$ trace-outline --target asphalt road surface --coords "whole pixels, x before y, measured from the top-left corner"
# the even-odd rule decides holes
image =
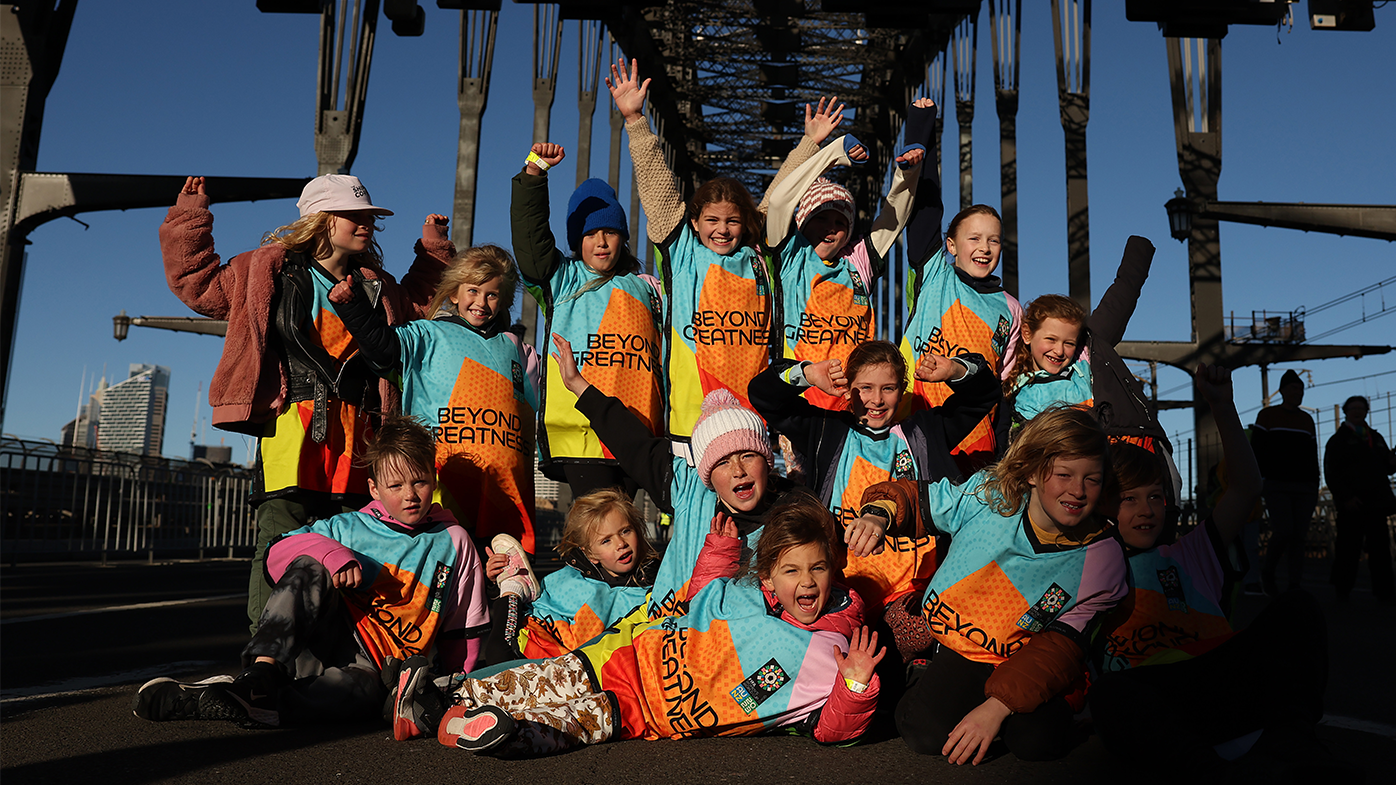
[[[440,746],[432,739],[395,743],[388,727],[369,724],[254,731],[219,722],[148,723],[131,715],[131,699],[138,684],[161,674],[193,679],[237,671],[238,654],[247,637],[245,613],[246,560],[196,563],[36,564],[0,569],[0,773],[5,785],[73,783],[434,783],[438,782],[521,783],[1013,782],[1026,783],[1274,781],[1275,770],[1247,765],[1209,777],[1161,778],[1155,755],[1112,759],[1093,734],[1061,762],[1025,763],[1006,753],[977,767],[953,767],[940,758],[914,755],[899,738],[881,738],[849,749],[827,748],[800,737],[616,742],[539,760],[499,761]],[[1359,590],[1348,605],[1336,605],[1328,588],[1316,581],[1309,587],[1326,606],[1332,661],[1325,721],[1318,733],[1337,763],[1352,770],[1333,772],[1342,784],[1391,782],[1390,764],[1396,760],[1396,687],[1389,665],[1396,638],[1396,611]],[[1240,614],[1243,621],[1263,608],[1264,598],[1246,598]],[[1291,781],[1311,781],[1315,775],[1304,773]],[[1315,563],[1308,574],[1327,574]]]

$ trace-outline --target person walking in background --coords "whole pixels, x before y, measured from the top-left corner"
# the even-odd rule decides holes
[[[1335,507],[1337,536],[1335,557],[1331,577],[1339,602],[1347,600],[1356,580],[1361,551],[1366,547],[1374,597],[1386,604],[1396,603],[1396,586],[1393,582],[1393,570],[1387,517],[1396,513],[1396,499],[1387,476],[1396,471],[1396,457],[1380,433],[1365,424],[1371,406],[1364,396],[1352,396],[1343,405],[1345,420],[1325,446],[1324,469]]]
[[[1300,408],[1304,397],[1304,383],[1292,368],[1283,374],[1279,387],[1282,404],[1263,408],[1257,416],[1252,433],[1252,446],[1259,462],[1264,479],[1263,496],[1269,518],[1271,535],[1262,565],[1261,578],[1265,592],[1271,596],[1279,595],[1276,574],[1282,556],[1288,552],[1288,589],[1299,588],[1301,579],[1307,530],[1317,502],[1319,479],[1316,428],[1313,418]]]

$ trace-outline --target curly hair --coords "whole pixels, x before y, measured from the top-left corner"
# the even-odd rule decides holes
[[[1027,343],[1029,333],[1036,333],[1047,318],[1054,318],[1067,323],[1079,325],[1082,334],[1078,338],[1078,348],[1084,341],[1088,316],[1083,308],[1074,300],[1058,293],[1038,296],[1024,309],[1022,317],[1022,330],[1017,340],[1015,362],[1008,380],[1016,381],[1020,375],[1032,372],[1034,361]]]
[[[278,244],[288,251],[308,254],[316,261],[326,259],[334,254],[330,239],[337,216],[329,212],[317,212],[299,219],[294,222],[267,233],[262,237],[262,245]],[[382,252],[377,240],[377,232],[382,229],[375,223],[375,234],[367,251],[350,257],[358,265],[382,269]]]
[[[757,246],[762,236],[762,219],[755,202],[747,188],[738,180],[728,177],[719,177],[708,181],[698,188],[687,207],[687,217],[692,222],[697,222],[706,206],[726,202],[735,206],[740,214],[743,230],[742,245]]]
[[[1033,481],[1040,481],[1048,475],[1058,459],[1097,458],[1101,460],[1103,473],[1102,498],[1111,498],[1117,491],[1116,478],[1111,458],[1109,441],[1103,429],[1089,412],[1075,407],[1057,405],[1046,410],[1027,423],[1000,461],[987,470],[989,479],[974,493],[995,512],[1004,516],[1016,514],[1025,506],[1031,495]]]

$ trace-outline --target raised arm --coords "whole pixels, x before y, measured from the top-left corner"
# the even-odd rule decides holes
[[[764,215],[768,212],[772,193],[775,188],[819,150],[820,146],[830,133],[843,122],[845,105],[837,102],[837,97],[821,97],[817,109],[805,104],[805,115],[804,134],[795,147],[787,156],[768,187],[758,207],[758,211]]]
[[[944,215],[940,178],[937,163],[928,161],[920,169],[911,215],[906,227],[906,235],[908,259],[919,275],[922,267],[944,245],[941,226]],[[905,138],[909,140],[932,140],[936,115],[935,104],[928,99],[920,99],[910,107],[905,125]]]
[[[524,169],[513,178],[510,210],[511,232],[514,254],[522,275],[531,283],[545,285],[565,259],[556,246],[556,239],[551,230],[547,170],[565,159],[565,151],[561,145],[545,142],[533,145]]]
[[[389,325],[375,309],[363,291],[363,276],[356,268],[330,291],[329,298],[334,305],[335,311],[358,345],[359,354],[379,377],[388,377],[398,370],[401,362],[401,345],[395,328]]]
[[[414,246],[415,258],[408,271],[399,281],[402,298],[411,312],[399,314],[401,321],[419,318],[430,318],[434,315],[427,311],[447,267],[455,257],[455,248],[449,237],[448,218],[440,214],[432,214],[424,221],[421,240]]]
[[[924,164],[926,152],[924,145],[914,144],[906,147],[895,159],[896,166],[893,172],[891,187],[881,201],[878,214],[874,221],[867,238],[879,260],[885,259],[886,254],[906,226],[913,210],[915,194],[919,181],[920,170]]]
[[[611,68],[611,75],[605,81],[625,122],[633,168],[642,206],[646,216],[648,238],[658,244],[668,239],[684,218],[685,206],[672,172],[665,161],[659,143],[642,111],[650,80],[639,81],[637,61],[630,59],[627,73],[627,65],[623,55]]]
[[[184,304],[201,315],[216,319],[228,318],[232,298],[239,297],[242,290],[237,281],[237,274],[232,265],[223,265],[214,248],[212,233],[213,216],[209,210],[210,200],[205,190],[204,177],[189,177],[159,229],[159,236],[165,272],[169,288]]]
[[[941,381],[929,376],[928,365],[934,369],[943,364],[965,365],[969,372],[959,377],[945,379],[953,394],[935,410],[944,422],[947,445],[954,445],[963,441],[985,416],[989,414],[1002,398],[1002,387],[998,377],[982,356],[975,354],[968,354],[952,359],[926,354],[917,366],[916,379],[923,381]]]
[[[813,182],[832,166],[860,164],[868,159],[868,152],[853,135],[845,135],[808,159],[777,187],[774,183],[767,193],[770,199],[770,210],[766,223],[766,243],[773,247],[779,246],[796,228],[792,224],[800,199]]]
[[[1227,487],[1213,509],[1211,517],[1224,544],[1235,539],[1247,522],[1260,495],[1263,481],[1256,457],[1247,439],[1234,403],[1230,369],[1221,366],[1200,364],[1195,371],[1194,379],[1199,391],[1211,407],[1220,438],[1227,469]]]
[[[748,386],[748,400],[772,429],[784,434],[809,457],[814,453],[807,447],[813,440],[813,434],[821,421],[831,415],[828,411],[812,405],[802,395],[810,387],[817,387],[831,396],[847,394],[848,386],[839,359],[831,359],[813,363],[779,359],[753,378]]]
[[[1148,277],[1155,248],[1146,238],[1130,236],[1115,278],[1088,319],[1089,327],[1094,338],[1114,346],[1122,340],[1144,284]]]

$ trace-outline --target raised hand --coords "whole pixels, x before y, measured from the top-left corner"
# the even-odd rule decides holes
[[[908,168],[916,165],[922,162],[925,156],[925,149],[918,147],[906,151],[901,155],[896,158],[896,162],[903,168]]]
[[[611,76],[604,79],[618,108],[627,123],[643,116],[643,108],[650,80],[639,81],[637,61],[633,59],[629,61],[629,74],[626,76],[626,60],[622,55],[610,68]]]
[[[1200,363],[1195,370],[1194,377],[1198,390],[1209,405],[1216,406],[1220,404],[1233,403],[1233,389],[1230,370],[1222,365]]]
[[[834,97],[820,97],[817,109],[812,108],[810,104],[805,105],[804,135],[818,145],[828,138],[829,134],[841,125],[845,118],[843,114],[846,106],[842,103],[835,105],[838,99]]]
[[[591,385],[581,374],[576,363],[570,342],[553,332],[552,339],[556,351],[551,354],[558,363],[559,373],[565,387],[576,396],[580,397]]]
[[[565,151],[562,145],[548,142],[533,144],[530,151],[541,158],[549,168],[555,166],[565,158]],[[525,169],[528,174],[535,175],[543,175],[546,170],[531,161],[526,164]]]
[[[804,368],[805,379],[812,385],[829,395],[848,398],[850,394],[849,385],[840,360],[836,358],[812,363]]]
[[[870,632],[864,625],[856,631],[851,639],[847,656],[835,646],[838,671],[843,678],[864,684],[869,684],[877,665],[887,653],[885,647],[879,650],[877,646],[877,632]]]
[[[423,240],[445,240],[449,239],[448,231],[449,219],[447,216],[440,214],[431,214],[426,217],[423,227]]]
[[[885,534],[888,523],[886,519],[876,515],[865,515],[853,520],[844,530],[844,539],[850,551],[861,558],[883,552],[885,545]]]
[[[935,103],[930,97],[922,97],[913,102],[912,106],[919,108],[935,108]]]
[[[915,379],[924,382],[941,382],[958,380],[965,375],[964,367],[959,363],[949,358],[933,354],[927,354],[922,357],[915,371]]]
[[[869,158],[869,154],[866,148],[859,143],[849,150],[848,155],[851,160],[856,163],[861,163],[866,162]]]
[[[711,521],[710,530],[711,534],[735,539],[739,537],[739,532],[735,521],[723,512],[719,511]]]
[[[190,195],[206,195],[205,186],[205,177],[200,177],[191,176],[187,178],[185,183],[181,190],[181,194]]]

